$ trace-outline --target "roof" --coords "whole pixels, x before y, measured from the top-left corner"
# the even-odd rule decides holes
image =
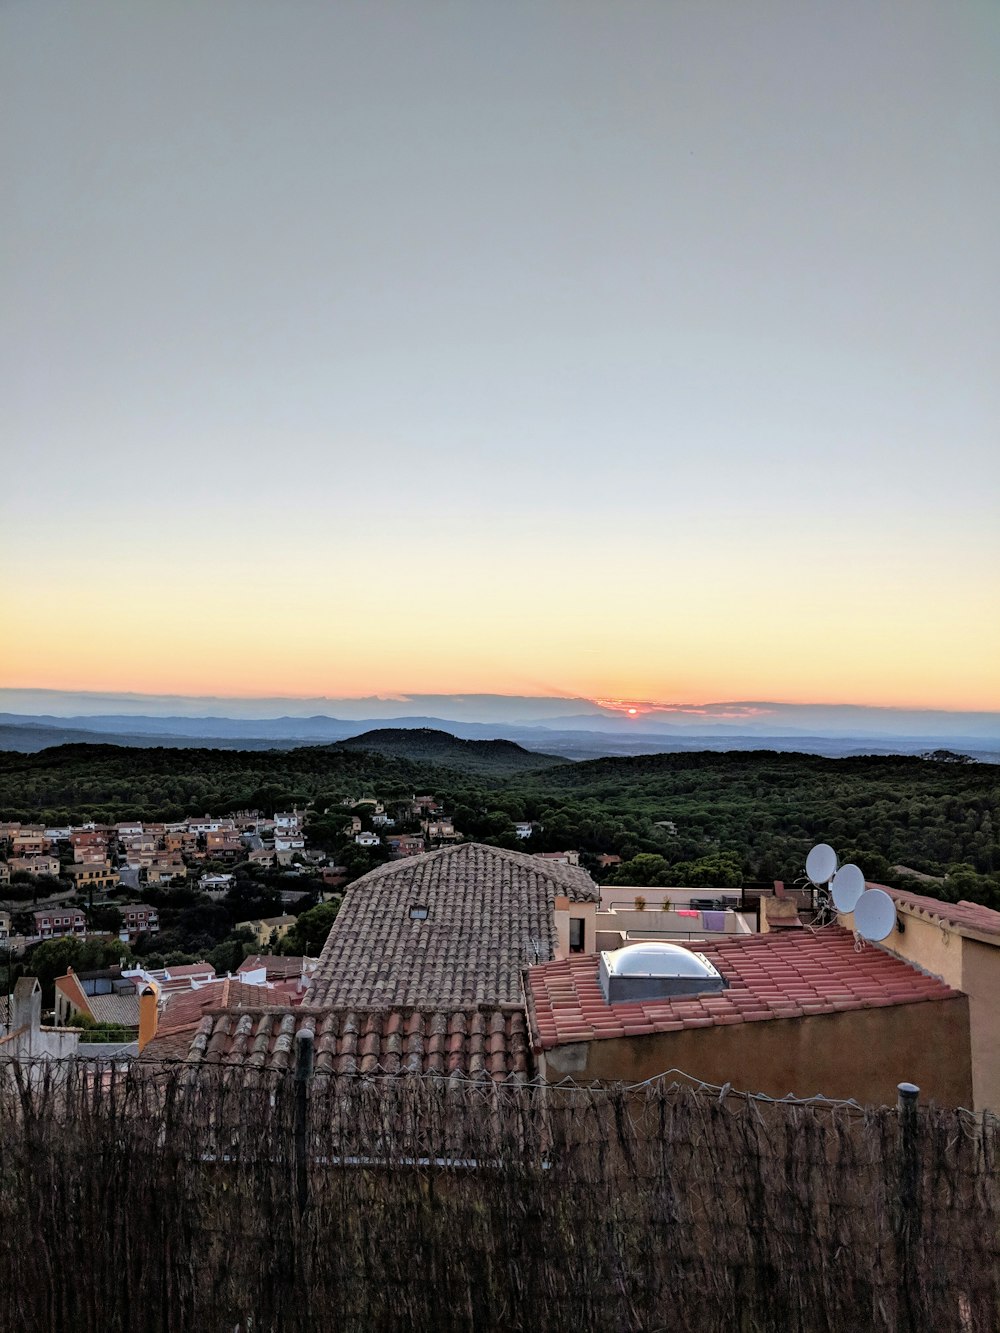
[[[367,1009],[417,1006],[438,1009],[522,1003],[521,971],[531,962],[555,955],[554,903],[557,896],[596,901],[598,890],[588,875],[578,868],[543,862],[531,856],[470,842],[387,864],[351,884],[325,944],[306,997],[307,1005]],[[427,908],[426,919],[411,919],[411,907]]]
[[[139,994],[134,990],[129,994],[98,994],[87,997],[88,1008],[96,1021],[132,1028],[137,1028],[139,1024]]]
[[[726,990],[639,1001],[607,1003],[598,984],[598,955],[582,955],[532,968],[528,974],[528,1004],[533,1045],[542,1049],[567,1043],[719,1025],[836,1013],[850,1010],[955,998],[959,993],[907,963],[873,946],[856,951],[853,932],[834,926],[817,931],[786,932],[698,943],[698,948],[728,982]]]
[[[157,1035],[166,1035],[195,1028],[206,1013],[227,1009],[238,1010],[249,1007],[261,1007],[270,1003],[276,997],[268,986],[251,985],[240,980],[225,978],[209,982],[195,989],[176,992],[169,995],[157,1026]]]
[[[269,977],[299,977],[308,969],[306,965],[315,963],[315,959],[308,959],[303,956],[262,955],[256,954],[246,957],[237,970],[240,975],[264,968]]]
[[[314,1033],[315,1074],[434,1074],[522,1081],[529,1077],[530,1056],[524,1010],[492,1008],[448,1012],[428,1010],[354,1011],[290,1010],[267,1007],[242,1012],[224,1011],[203,1015],[183,1049],[175,1040],[158,1038],[147,1046],[147,1058],[181,1056],[190,1063],[221,1063],[283,1072],[295,1067],[295,1033],[306,1028]]]
[[[983,905],[964,900],[954,903],[948,903],[939,899],[911,893],[880,885],[893,898],[899,908],[935,923],[951,927],[962,935],[987,936],[990,942],[1000,943],[1000,912]]]

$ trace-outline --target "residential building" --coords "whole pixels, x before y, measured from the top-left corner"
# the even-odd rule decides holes
[[[421,835],[407,834],[386,834],[385,839],[386,845],[390,848],[393,859],[399,859],[422,854],[426,851],[425,839]]]
[[[236,923],[236,930],[248,931],[253,934],[258,947],[264,948],[279,940],[283,939],[296,923],[296,917],[289,915],[283,915],[277,917],[249,920]]]
[[[532,836],[534,829],[534,825],[529,821],[523,821],[514,823],[514,832],[517,837],[521,839],[527,839]]]
[[[82,863],[68,866],[65,873],[73,883],[78,892],[106,891],[119,885],[119,874],[107,864]]]
[[[390,863],[368,873],[349,887],[323,950],[306,1002],[317,1006],[360,1007],[399,1005],[426,1006],[437,1010],[472,1005],[521,1005],[521,968],[557,956],[556,898],[596,910],[597,886],[581,868],[549,864],[522,853],[469,843],[433,851],[416,860]]]
[[[40,856],[50,851],[52,847],[51,841],[45,837],[43,830],[36,833],[28,833],[23,830],[13,835],[10,841],[11,855],[16,858]]]
[[[292,812],[282,812],[274,814],[274,828],[276,833],[280,831],[286,833],[300,830],[305,816],[296,810]]]
[[[58,857],[50,855],[33,855],[21,857],[10,856],[7,863],[12,874],[20,871],[35,875],[47,875],[53,877],[58,877],[60,873],[60,863]]]
[[[11,872],[9,864],[5,861],[0,861],[0,886],[9,886],[11,879]]]
[[[461,834],[457,833],[452,821],[442,819],[421,821],[421,827],[429,842],[440,842],[455,841],[461,838]]]
[[[0,911],[0,944],[6,944],[10,939],[12,927],[12,921],[11,914],[6,911]]]
[[[213,874],[202,874],[198,882],[201,891],[211,894],[223,894],[229,892],[233,885],[234,875],[227,873],[217,873]]]
[[[132,942],[141,934],[155,934],[159,933],[158,909],[144,904],[127,904],[120,908],[122,922],[119,933],[119,938]]]
[[[926,1096],[951,1105],[970,1105],[972,1090],[968,997],[878,947],[855,948],[854,934],[835,925],[820,931],[781,932],[705,942],[693,948],[664,942],[640,943],[606,954],[573,956],[530,968],[527,979],[530,1032],[540,1074],[551,1080],[639,1082],[675,1069],[706,1082],[777,1096],[821,1094],[867,1102],[894,1102],[899,1081],[915,1081]]]
[[[42,939],[56,938],[66,936],[84,937],[86,933],[86,918],[83,912],[74,908],[54,908],[33,912],[34,935]]]
[[[884,888],[896,905],[896,921],[889,935],[876,947],[917,967],[968,997],[972,1072],[972,1105],[977,1111],[987,1109],[1000,1114],[1000,912],[969,901],[951,903],[870,883],[868,888]],[[839,917],[840,922],[853,930],[853,914]]]
[[[569,850],[560,852],[547,852],[534,854],[540,859],[547,860],[563,864],[578,866],[580,863],[580,855],[578,851]]]
[[[55,979],[55,1017],[57,1026],[64,1026],[75,1016],[82,1015],[100,1023],[107,1023],[137,1032],[139,1021],[139,998],[135,977],[123,976],[121,968],[116,967],[94,972],[76,973],[71,969],[63,976]]]
[[[371,847],[379,845],[381,840],[379,836],[371,831],[363,831],[355,835],[354,842],[360,846],[365,847]]]

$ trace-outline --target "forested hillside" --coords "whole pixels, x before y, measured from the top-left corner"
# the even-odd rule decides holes
[[[266,810],[370,794],[402,800],[418,791],[435,793],[464,835],[537,851],[575,848],[587,854],[612,853],[628,861],[640,854],[658,855],[679,874],[711,876],[720,856],[745,879],[795,878],[810,844],[820,839],[859,859],[870,877],[890,877],[899,864],[939,877],[958,864],[992,877],[1000,871],[1000,770],[996,766],[893,757],[831,759],[773,752],[679,754],[599,760],[512,773],[484,770],[477,755],[466,770],[336,746],[253,752],[66,746],[31,755],[0,753],[0,817],[55,823],[73,820],[164,819],[250,807]],[[532,819],[540,825],[528,843],[515,842],[512,822]],[[457,765],[463,744],[443,747]]]

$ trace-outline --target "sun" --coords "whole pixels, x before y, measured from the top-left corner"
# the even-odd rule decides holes
[[[627,709],[627,713],[632,716],[637,715],[638,709],[634,707],[630,707]]]

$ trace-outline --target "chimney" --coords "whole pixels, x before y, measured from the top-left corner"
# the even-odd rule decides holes
[[[11,1008],[11,1017],[10,1029],[12,1033],[24,1028],[35,1031],[41,1026],[41,1010],[42,996],[40,984],[36,977],[26,976],[21,978],[15,983]]]
[[[139,995],[139,1023],[138,1048],[141,1053],[146,1045],[155,1038],[158,1024],[158,1011],[159,989],[155,982],[149,981],[143,985]]]

